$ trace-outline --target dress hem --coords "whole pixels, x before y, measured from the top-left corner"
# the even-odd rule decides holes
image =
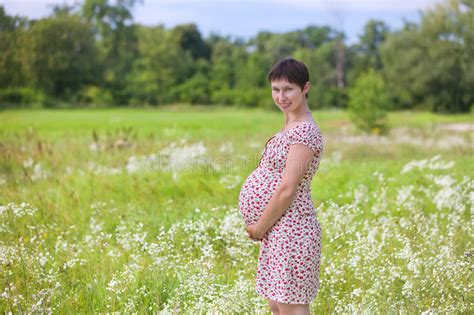
[[[268,296],[264,293],[258,289],[256,289],[256,292],[263,297],[280,303],[289,304],[294,304],[292,305],[301,304],[310,304],[316,297],[319,291],[319,289],[318,287],[315,293],[312,297],[310,297],[309,301],[305,303],[306,302],[294,302],[282,299],[278,297],[272,297]]]

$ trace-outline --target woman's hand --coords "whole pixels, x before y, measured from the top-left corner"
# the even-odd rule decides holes
[[[247,233],[250,239],[251,238],[253,240],[258,241],[262,240],[265,233],[263,233],[257,228],[257,224],[251,224],[253,225],[248,225],[246,228]]]

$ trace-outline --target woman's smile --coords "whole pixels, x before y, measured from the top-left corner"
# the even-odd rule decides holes
[[[308,91],[302,89],[300,86],[294,83],[290,83],[287,79],[280,79],[271,81],[272,92],[272,96],[275,103],[279,108],[285,112],[293,111],[300,107],[300,105],[306,103],[305,93]]]

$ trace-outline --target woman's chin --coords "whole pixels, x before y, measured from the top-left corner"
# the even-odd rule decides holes
[[[291,111],[291,105],[286,106],[278,105],[278,107],[282,112],[287,113]]]

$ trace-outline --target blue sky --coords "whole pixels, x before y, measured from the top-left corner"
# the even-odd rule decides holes
[[[309,25],[328,25],[345,32],[350,42],[355,42],[362,32],[364,24],[371,18],[384,20],[392,30],[400,28],[405,20],[415,22],[419,22],[419,12],[443,0],[295,0],[178,0],[144,0],[144,4],[138,4],[134,9],[134,18],[136,22],[148,25],[162,24],[169,28],[179,24],[193,22],[197,24],[201,33],[205,36],[212,32],[222,35],[229,35],[249,38],[264,30],[276,32],[284,32],[303,28]],[[26,16],[30,18],[39,18],[49,15],[52,5],[65,2],[69,3],[78,2],[73,0],[0,0],[0,4],[4,6],[7,14],[14,14]]]

